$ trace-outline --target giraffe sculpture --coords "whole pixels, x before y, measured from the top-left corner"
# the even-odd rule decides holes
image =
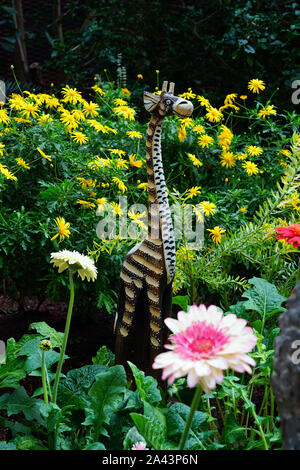
[[[175,114],[183,118],[191,116],[193,109],[192,103],[174,95],[175,84],[171,82],[167,91],[168,82],[163,82],[161,95],[144,92],[144,106],[151,114],[146,136],[146,157],[148,184],[148,233],[146,239],[137,245],[127,254],[121,270],[116,325],[116,362],[125,365],[129,358],[141,369],[147,373],[159,378],[159,371],[152,370],[152,366],[155,356],[161,351],[166,338],[166,327],[163,320],[171,314],[172,298],[172,283],[174,275],[176,258],[175,251],[175,241],[171,216],[166,187],[161,154],[161,128],[164,117]],[[132,350],[134,354],[131,359]]]

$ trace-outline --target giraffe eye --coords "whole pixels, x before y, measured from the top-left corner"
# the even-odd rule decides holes
[[[169,99],[166,99],[165,102],[166,105],[169,105],[173,102]]]

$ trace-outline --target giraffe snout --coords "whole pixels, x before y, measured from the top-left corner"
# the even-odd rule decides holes
[[[182,99],[178,99],[174,104],[173,109],[176,114],[182,117],[188,117],[192,115],[193,109],[193,104],[189,101]]]

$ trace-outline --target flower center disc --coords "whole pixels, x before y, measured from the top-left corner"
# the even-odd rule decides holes
[[[211,325],[208,325],[204,322],[198,322],[191,325],[184,331],[180,332],[172,338],[176,345],[175,352],[185,359],[196,360],[215,357],[217,352],[229,341],[229,337],[220,330]]]

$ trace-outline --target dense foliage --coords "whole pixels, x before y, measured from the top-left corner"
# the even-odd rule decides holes
[[[116,217],[117,225],[123,214],[133,226],[140,228],[142,238],[146,219],[142,211],[131,208],[132,204],[147,204],[147,188],[144,150],[146,125],[137,120],[139,112],[130,102],[131,92],[125,88],[116,88],[112,82],[97,83],[92,90],[94,101],[85,100],[80,92],[67,86],[56,95],[28,92],[11,96],[7,108],[0,109],[1,127],[1,244],[0,253],[1,270],[7,291],[21,301],[26,294],[47,290],[52,296],[59,292],[60,280],[49,272],[46,262],[54,245],[89,253],[95,257],[102,274],[99,286],[92,292],[98,292],[99,307],[104,304],[112,311],[121,261],[127,249],[136,242],[129,237],[124,239],[116,228],[116,238],[100,240],[96,233],[97,224],[107,212]],[[204,97],[190,91],[182,93],[193,101],[195,106],[194,118],[182,120],[174,116],[165,119],[163,129],[163,157],[170,204],[192,205],[194,222],[204,220],[204,247],[185,256],[187,240],[181,237],[177,244],[177,274],[175,280],[175,293],[183,288],[187,291],[191,302],[207,298],[209,293],[217,294],[228,308],[233,289],[243,289],[250,275],[262,275],[279,285],[284,295],[289,295],[295,280],[295,248],[283,241],[276,241],[274,228],[297,220],[299,208],[299,195],[297,191],[298,154],[291,151],[290,142],[300,120],[295,113],[282,113],[267,101],[255,99],[256,94],[248,90],[251,95],[227,95],[222,107],[216,108]],[[120,206],[119,196],[127,196],[127,215]],[[244,131],[236,134],[234,128],[243,126]],[[57,233],[66,231],[66,236],[54,237]]]

